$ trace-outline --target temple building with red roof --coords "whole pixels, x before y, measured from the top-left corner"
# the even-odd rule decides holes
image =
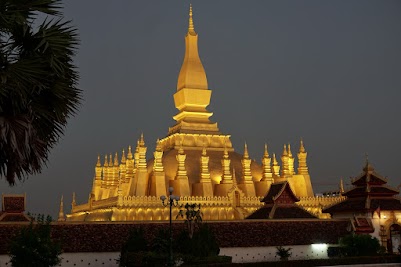
[[[30,221],[30,219],[25,213],[24,215],[25,209],[25,194],[10,194],[4,195],[3,193],[2,198],[2,209],[0,212],[0,222],[17,222]]]
[[[247,219],[316,219],[317,217],[313,215],[301,207],[296,204],[300,200],[294,193],[287,181],[272,184],[267,194],[261,201],[265,203],[262,207],[257,210],[247,217]]]
[[[355,233],[366,234],[370,234],[381,240],[383,246],[387,246],[389,251],[398,252],[401,238],[400,234],[401,226],[401,199],[399,196],[399,190],[387,185],[387,179],[376,172],[371,164],[367,161],[362,173],[352,180],[353,187],[342,194],[347,199],[322,210],[325,213],[329,213],[334,218],[351,218],[352,229]]]

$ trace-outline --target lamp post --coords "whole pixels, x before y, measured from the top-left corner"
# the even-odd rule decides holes
[[[169,259],[168,266],[173,266],[173,262],[172,243],[172,206],[177,206],[180,198],[179,196],[175,196],[171,193],[173,193],[173,187],[169,187],[169,195],[168,200],[166,203],[167,197],[163,195],[160,198],[164,207],[169,206],[169,234],[170,238],[169,247]]]

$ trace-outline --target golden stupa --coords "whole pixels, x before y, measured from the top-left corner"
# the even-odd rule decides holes
[[[301,200],[298,204],[314,214],[324,217],[321,213],[321,208],[343,199],[342,197],[324,198],[314,196],[307,164],[307,155],[302,140],[297,154],[298,162],[297,172],[294,168],[294,157],[289,144],[283,148],[280,167],[275,155],[271,159],[266,144],[261,165],[250,159],[246,144],[242,155],[234,151],[229,135],[220,132],[216,123],[209,121],[213,113],[207,110],[213,92],[209,89],[205,71],[198,53],[198,35],[195,31],[192,15],[192,7],[190,7],[188,32],[185,37],[186,50],[184,60],[178,77],[177,90],[174,95],[174,103],[179,112],[173,117],[177,124],[169,128],[168,135],[157,141],[152,160],[146,160],[147,148],[142,134],[137,143],[135,151],[128,147],[127,155],[123,150],[120,161],[117,154],[106,156],[102,166],[99,156],[96,164],[92,190],[87,203],[76,205],[74,194],[71,213],[66,216],[67,221],[116,221],[139,220],[169,220],[169,209],[161,204],[160,196],[168,194],[168,187],[174,187],[173,194],[180,196],[180,203],[201,203],[204,220],[225,220],[242,219],[262,206],[261,199],[268,191],[272,183],[284,181],[288,181],[293,191]],[[178,209],[174,209],[173,214],[177,214]]]

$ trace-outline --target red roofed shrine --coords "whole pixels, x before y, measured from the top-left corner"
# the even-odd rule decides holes
[[[272,184],[267,194],[261,201],[265,203],[265,205],[247,217],[247,219],[295,219],[293,218],[302,219],[302,218],[309,219],[315,219],[316,217],[295,203],[299,201],[299,199],[293,192],[288,182],[281,182]]]
[[[0,222],[7,222],[26,221],[30,221],[29,217],[28,216],[24,214],[25,208],[25,195],[2,195],[2,211],[0,211]]]

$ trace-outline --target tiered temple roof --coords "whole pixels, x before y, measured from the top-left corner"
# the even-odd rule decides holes
[[[401,200],[395,196],[400,193],[398,190],[387,185],[387,179],[376,173],[372,165],[367,161],[362,173],[359,176],[352,180],[352,185],[355,186],[342,194],[348,198],[346,200],[323,210],[323,212],[334,214],[348,213],[355,214],[365,214],[372,213],[377,209],[390,211],[401,210]]]
[[[316,217],[299,206],[294,203],[299,202],[299,198],[294,194],[288,182],[284,181],[279,183],[272,184],[269,191],[266,195],[261,201],[265,203],[264,206],[259,209],[246,218],[249,219],[291,219],[300,218],[311,219],[315,219]]]

